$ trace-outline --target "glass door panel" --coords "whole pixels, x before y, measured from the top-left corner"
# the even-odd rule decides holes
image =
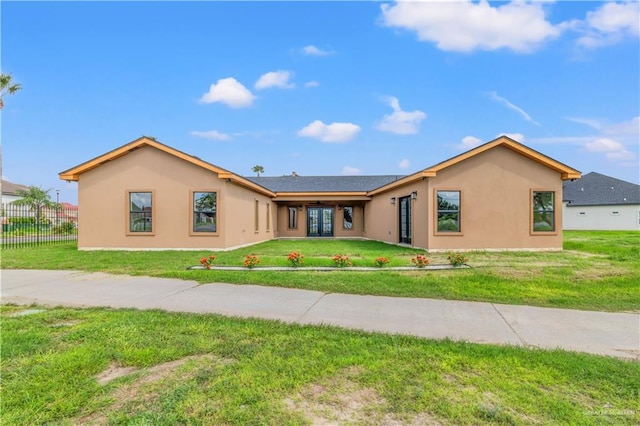
[[[307,235],[311,237],[333,237],[333,229],[334,213],[333,208],[321,207],[309,207],[307,213]]]
[[[411,201],[410,197],[403,197],[399,199],[399,243],[411,244]]]

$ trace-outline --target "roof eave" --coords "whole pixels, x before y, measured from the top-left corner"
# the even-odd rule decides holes
[[[267,196],[274,197],[275,193],[257,184],[226,170],[163,144],[144,136],[129,143],[63,172],[59,173],[60,180],[74,181],[78,181],[81,174],[121,157],[135,150],[145,146],[150,146],[200,167],[215,173],[222,179],[227,179],[240,185],[251,189]]]
[[[562,175],[562,180],[569,180],[580,179],[582,176],[580,172],[562,172],[561,177]]]
[[[423,180],[427,178],[436,176],[436,173],[428,170],[424,170],[419,172],[418,172],[380,187],[368,192],[367,195],[371,196],[386,192],[405,185],[412,183],[416,181]]]

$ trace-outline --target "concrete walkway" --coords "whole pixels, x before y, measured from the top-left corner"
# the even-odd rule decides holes
[[[527,347],[556,348],[640,360],[640,314],[610,313],[494,304],[490,303],[340,294],[327,294],[315,291],[246,285],[216,284],[199,285],[191,281],[64,271],[2,270],[1,275],[1,303],[77,306],[78,307],[101,306],[118,308],[159,309],[179,312],[216,313],[230,316],[272,319],[301,324],[327,324],[347,328],[395,334],[404,334],[430,338],[448,338],[476,343],[507,344]]]

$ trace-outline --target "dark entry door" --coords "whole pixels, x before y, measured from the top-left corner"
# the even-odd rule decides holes
[[[310,237],[332,237],[333,235],[334,212],[333,208],[321,207],[309,207],[307,217],[307,227],[308,231],[307,235]]]
[[[408,196],[399,198],[399,242],[402,243],[411,244],[411,198]]]

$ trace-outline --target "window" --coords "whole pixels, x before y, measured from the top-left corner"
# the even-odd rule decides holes
[[[353,207],[349,206],[345,206],[344,208],[343,206],[343,225],[344,229],[350,230],[353,229]]]
[[[268,203],[266,203],[266,231],[269,232],[270,230],[270,204]]]
[[[255,200],[254,215],[254,228],[255,232],[258,232],[259,230],[259,200]]]
[[[129,232],[134,233],[153,233],[153,223],[152,192],[128,192],[129,218]]]
[[[555,203],[555,193],[552,191],[533,191],[532,201],[533,207],[533,232],[555,232],[555,211],[554,207]]]
[[[192,231],[195,233],[213,233],[217,232],[217,193],[215,192],[194,191],[192,194],[192,208],[193,214]]]
[[[297,216],[298,210],[296,207],[289,207],[288,210],[288,228],[291,229],[297,229],[298,225],[298,220]]]
[[[437,232],[444,232],[461,233],[460,212],[461,191],[437,191]]]

